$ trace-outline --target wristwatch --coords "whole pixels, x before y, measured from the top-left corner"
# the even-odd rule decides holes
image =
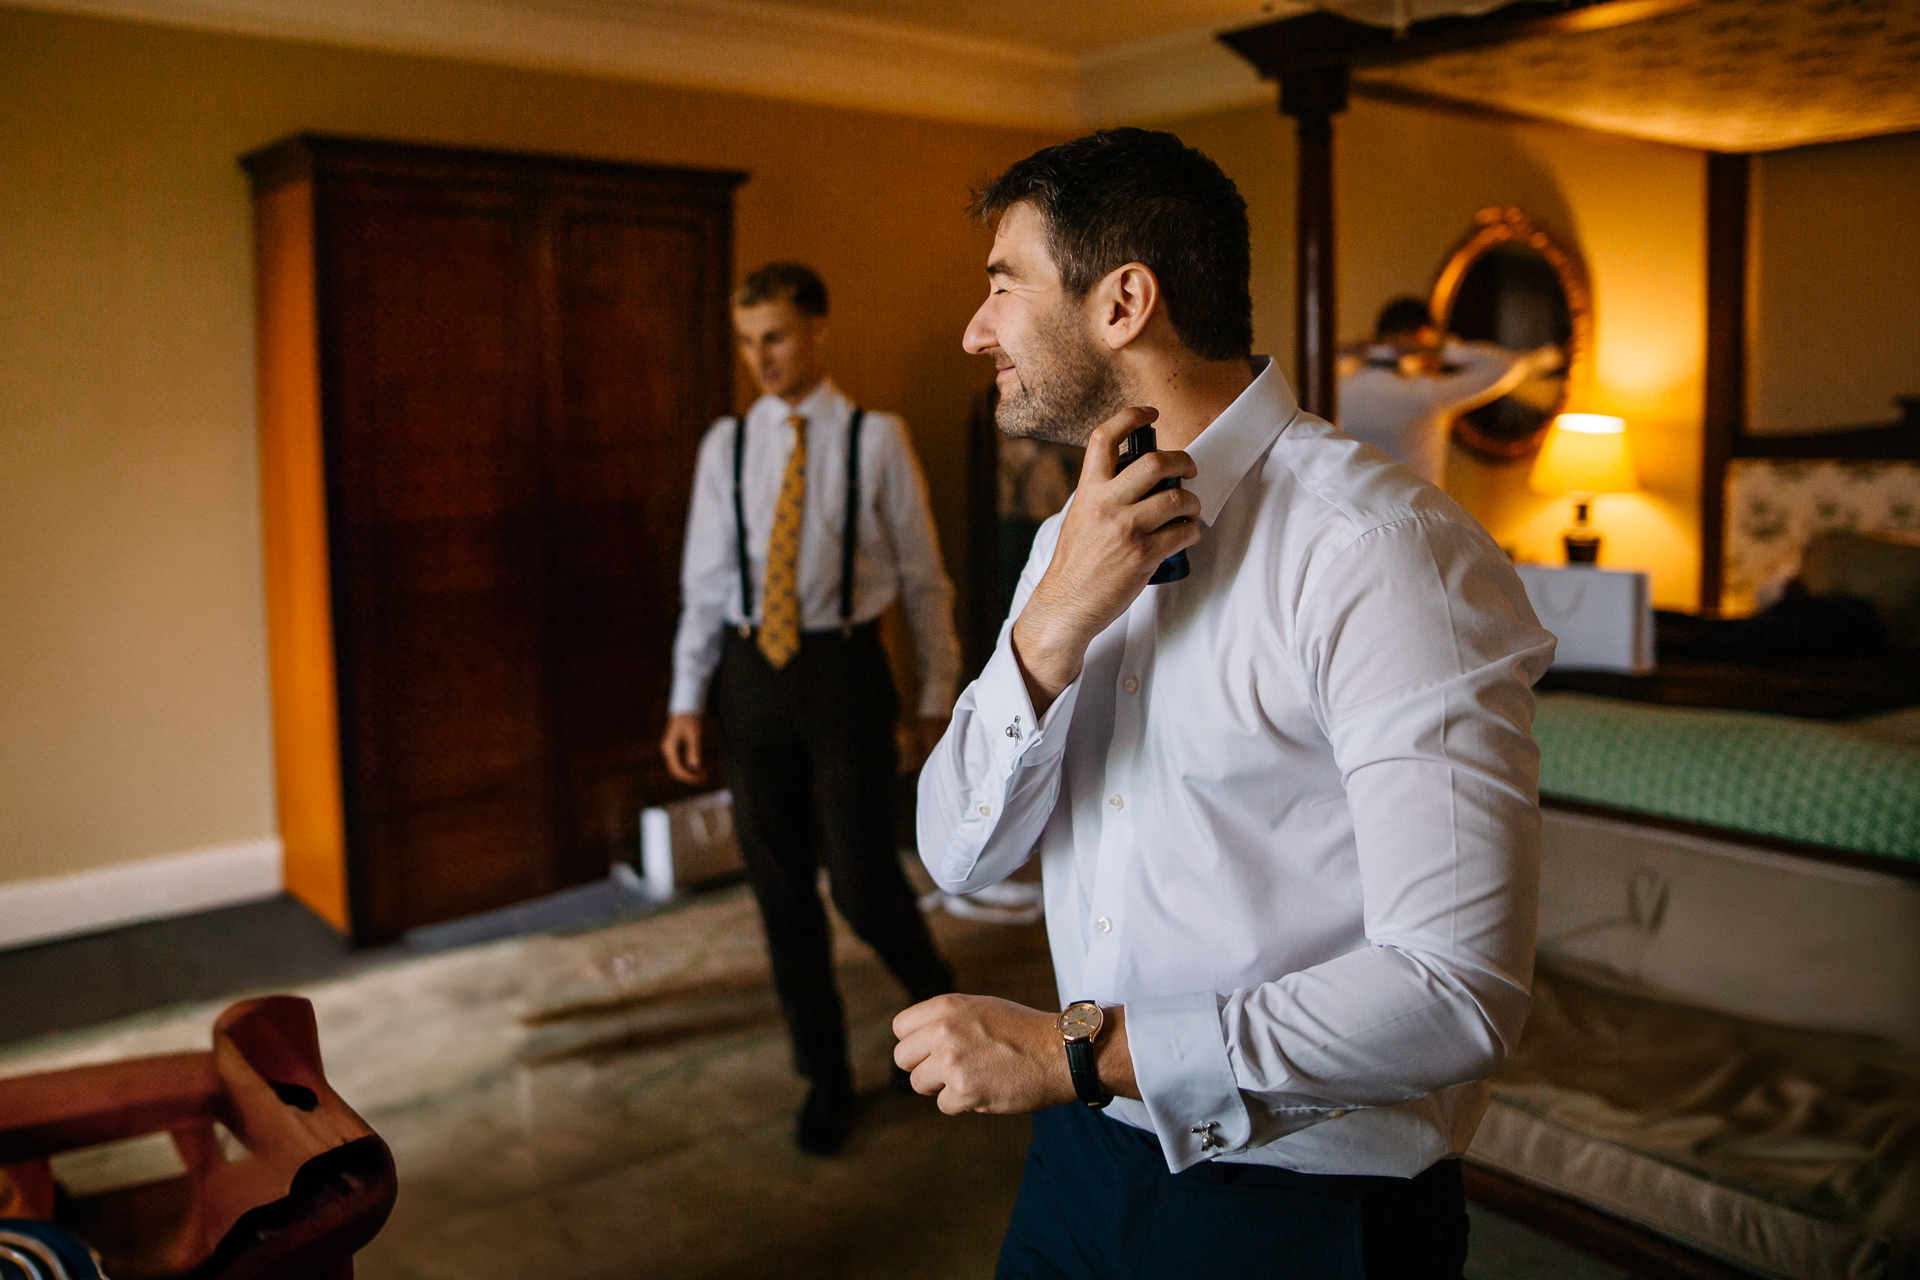
[[[1094,1061],[1093,1042],[1104,1025],[1104,1014],[1096,1002],[1083,1000],[1070,1003],[1059,1016],[1058,1025],[1062,1035],[1070,1074],[1076,1093],[1081,1101],[1091,1108],[1104,1108],[1112,1099],[1113,1095],[1102,1090]]]

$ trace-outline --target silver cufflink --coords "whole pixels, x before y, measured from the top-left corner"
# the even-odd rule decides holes
[[[1224,1148],[1226,1144],[1223,1138],[1218,1135],[1218,1122],[1208,1121],[1190,1128],[1190,1132],[1201,1137],[1200,1148],[1203,1152],[1217,1147]]]
[[[1020,717],[1016,715],[1012,723],[1005,730],[1006,736],[1017,741],[1022,738],[1022,734],[1019,728]]]

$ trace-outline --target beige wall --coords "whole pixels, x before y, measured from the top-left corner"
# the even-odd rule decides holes
[[[257,838],[273,829],[259,575],[247,188],[233,157],[297,128],[747,169],[755,176],[740,194],[740,262],[811,257],[835,285],[840,379],[861,401],[906,412],[931,476],[950,566],[963,568],[964,406],[983,372],[958,351],[957,337],[979,294],[984,239],[958,212],[968,185],[1048,139],[1038,135],[595,80],[0,10],[0,457],[0,883]],[[1703,311],[1703,166],[1698,152],[1548,126],[1493,123],[1357,100],[1337,127],[1342,332],[1357,335],[1389,296],[1424,291],[1479,207],[1513,203],[1578,246],[1592,270],[1596,307],[1594,378],[1572,406],[1627,416],[1646,491],[1602,501],[1607,563],[1652,568],[1661,603],[1688,604],[1695,596]],[[1253,224],[1256,340],[1291,372],[1294,149],[1291,124],[1264,106],[1176,121],[1170,126],[1217,158],[1247,194]],[[1850,171],[1913,174],[1914,138],[1771,156],[1760,170],[1762,260],[1812,263],[1793,294],[1759,289],[1760,349],[1806,340],[1767,326],[1834,271],[1795,254],[1832,217],[1819,202],[1832,156],[1868,156]],[[1567,504],[1526,490],[1524,464],[1494,466],[1455,452],[1450,487],[1521,558],[1554,558]],[[1914,333],[1891,295],[1873,311],[1880,332]],[[1821,243],[1888,242],[1887,217]],[[1877,209],[1907,209],[1911,191],[1877,193]]]
[[[950,567],[962,568],[964,409],[985,371],[958,350],[959,334],[982,292],[985,239],[960,214],[967,186],[1047,140],[1038,135],[553,75],[0,10],[0,480],[0,883],[255,839],[273,831],[255,443],[248,189],[234,157],[298,129],[752,170],[739,198],[738,255],[743,266],[781,255],[812,259],[835,287],[838,372],[861,402],[906,413],[929,471]]]
[[[1336,123],[1336,191],[1339,313],[1343,335],[1362,335],[1384,303],[1400,293],[1425,294],[1479,208],[1512,204],[1579,248],[1591,272],[1596,309],[1594,378],[1569,407],[1626,416],[1645,492],[1604,498],[1596,514],[1606,534],[1604,564],[1651,569],[1657,601],[1690,606],[1697,598],[1699,469],[1704,321],[1704,165],[1700,152],[1553,126],[1506,124],[1357,100]],[[1170,127],[1220,161],[1248,197],[1255,236],[1256,339],[1292,373],[1294,149],[1291,123],[1267,107],[1171,122]],[[1449,466],[1449,489],[1522,559],[1560,560],[1558,536],[1572,514],[1566,501],[1534,494],[1525,487],[1526,464],[1486,464],[1456,448]]]
[[[1750,424],[1759,433],[1790,432],[1890,421],[1898,415],[1890,400],[1896,394],[1920,395],[1920,132],[1849,143],[1793,149],[1761,156],[1754,169],[1753,269]]]

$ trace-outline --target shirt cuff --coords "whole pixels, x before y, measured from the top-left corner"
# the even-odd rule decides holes
[[[1009,641],[1000,644],[970,691],[973,707],[969,733],[977,731],[985,738],[987,766],[972,789],[962,792],[958,824],[937,869],[931,861],[927,867],[947,888],[971,878],[998,822],[1003,821],[1005,801],[1018,785],[1014,777],[1023,769],[1059,763],[1079,685],[1077,678],[1053,703],[1044,718],[1036,717]]]
[[[1252,1125],[1228,1056],[1221,1020],[1220,997],[1210,991],[1126,1003],[1125,1025],[1136,1081],[1170,1171],[1177,1173],[1202,1161],[1244,1150],[1252,1139]]]
[[[996,749],[993,755],[1005,765],[1005,776],[1010,777],[1014,767],[1037,765],[1061,755],[1081,681],[1077,678],[1053,701],[1044,717],[1036,716],[1010,640],[999,645],[980,675],[974,691],[975,712]]]

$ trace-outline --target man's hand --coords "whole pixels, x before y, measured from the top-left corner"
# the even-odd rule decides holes
[[[911,1007],[895,1017],[892,1027],[900,1042],[894,1051],[894,1063],[910,1073],[916,1092],[935,1096],[944,1113],[1018,1114],[1038,1110],[1075,1099],[1055,1015],[994,997],[947,994]]]
[[[1058,1025],[1058,1015],[988,996],[944,995],[911,1007],[896,1016],[892,1027],[899,1040],[893,1061],[909,1073],[916,1092],[935,1096],[944,1113],[1019,1114],[1077,1100]],[[1121,1096],[1139,1097],[1126,1041],[1124,1010],[1117,1007],[1105,1011],[1106,1024],[1095,1042],[1096,1065],[1104,1088]]]
[[[948,727],[949,719],[924,717],[915,722],[912,737],[912,758],[906,762],[906,772],[918,772],[939,742]]]
[[[689,784],[704,783],[707,776],[703,766],[701,750],[702,722],[699,714],[679,713],[670,716],[666,730],[661,742],[661,749],[669,774],[678,781]]]
[[[1012,640],[1036,715],[1041,714],[1079,674],[1088,643],[1129,607],[1163,559],[1200,541],[1198,497],[1183,489],[1150,494],[1150,490],[1166,477],[1192,478],[1198,471],[1185,452],[1163,451],[1144,457],[1116,475],[1114,467],[1117,446],[1129,433],[1159,417],[1155,408],[1128,408],[1094,430],[1089,439],[1082,473],[1049,567],[1013,627]]]

